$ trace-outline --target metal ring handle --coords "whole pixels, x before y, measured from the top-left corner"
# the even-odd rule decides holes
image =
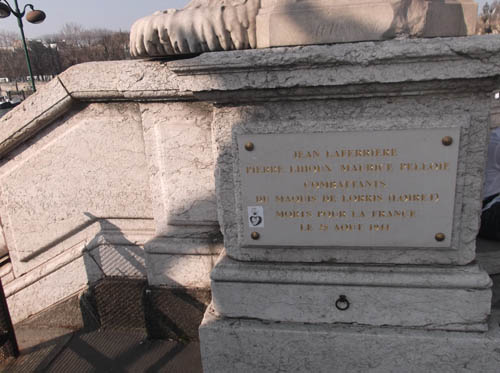
[[[336,308],[341,311],[345,311],[346,310],[350,307],[350,303],[347,299],[345,295],[340,295],[338,299],[335,304]]]

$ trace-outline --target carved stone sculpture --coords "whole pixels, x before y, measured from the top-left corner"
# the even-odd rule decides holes
[[[135,56],[160,56],[165,55],[198,53],[210,51],[256,48],[256,33],[255,28],[256,16],[260,6],[260,0],[193,0],[182,10],[171,9],[156,13],[150,16],[139,19],[132,27],[131,34],[131,54]]]
[[[369,40],[381,40],[399,37],[463,36],[474,33],[477,10],[477,4],[472,0],[210,0],[193,0],[182,10],[169,9],[138,20],[131,28],[131,55],[136,56],[159,56],[181,54],[191,54],[212,51],[330,43]]]

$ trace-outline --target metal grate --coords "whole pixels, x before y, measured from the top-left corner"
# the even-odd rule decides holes
[[[211,291],[207,289],[155,288],[146,289],[145,298],[145,303],[146,323],[149,337],[157,339],[171,339],[183,341],[198,341],[198,329],[203,317],[205,311],[211,299]]]
[[[146,286],[146,281],[128,280],[121,278],[106,278],[95,285],[93,290],[102,328],[120,330],[140,329],[145,330],[145,320],[142,301],[143,293]]]

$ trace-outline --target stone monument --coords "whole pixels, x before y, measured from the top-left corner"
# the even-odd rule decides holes
[[[407,39],[416,36],[460,36],[472,32],[470,17],[476,6],[473,2],[443,1],[365,1],[256,1],[194,3],[178,13],[170,11],[140,20],[133,28],[131,46],[136,55],[158,55],[218,50],[372,40],[359,43],[218,53],[169,63],[170,70],[184,79],[197,78],[191,89],[195,99],[215,102],[212,124],[218,215],[226,248],[211,275],[213,300],[199,331],[205,372],[261,372],[470,371],[493,372],[498,370],[500,339],[497,316],[491,314],[491,279],[475,262],[475,238],[478,231],[482,181],[488,132],[491,92],[498,87],[500,46],[498,37]],[[246,15],[231,20],[245,26],[248,43],[233,42],[232,23],[227,21],[217,44],[207,40],[214,36],[191,25],[171,26],[188,13],[207,31],[206,15],[215,10]],[[405,39],[373,42],[398,37]]]
[[[193,0],[182,10],[170,9],[140,19],[132,26],[130,50],[133,56],[159,56],[181,54],[192,54],[211,51],[317,44],[412,37],[459,36],[474,34],[477,12],[477,4],[472,0],[372,0],[368,1],[350,0]]]

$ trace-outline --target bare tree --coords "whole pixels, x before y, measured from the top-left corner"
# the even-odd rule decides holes
[[[0,30],[0,48],[10,48],[18,38],[17,34],[13,32],[2,30]]]
[[[497,34],[500,33],[500,1],[494,0],[490,6],[487,1],[482,9],[482,12],[479,16],[477,24],[477,34],[486,34],[493,33]]]
[[[42,40],[29,40],[28,43],[34,75],[55,75],[76,64],[93,61],[120,60],[129,58],[128,45],[129,36],[128,32],[117,32],[104,29],[87,29],[80,25],[68,22],[59,33],[45,36]],[[7,32],[0,32],[0,77],[7,77],[11,79],[25,80],[27,75],[24,54],[16,34]]]

